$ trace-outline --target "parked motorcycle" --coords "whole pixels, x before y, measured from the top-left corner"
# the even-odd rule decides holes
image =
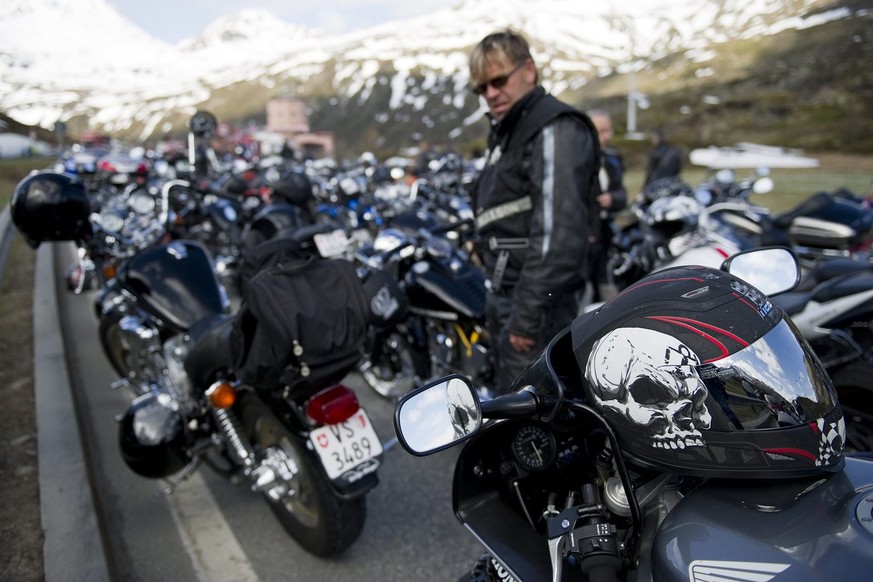
[[[790,245],[800,257],[811,260],[838,257],[854,257],[870,261],[870,250],[873,243],[873,212],[868,198],[858,196],[845,189],[837,189],[831,192],[822,191],[813,194],[789,210],[774,215],[765,208],[751,204],[749,199],[752,194],[765,194],[773,190],[773,181],[765,171],[743,179],[736,179],[733,170],[723,169],[695,189],[695,197],[706,206],[720,205],[724,208],[723,219],[737,231],[754,238],[759,245]]]
[[[382,443],[352,390],[338,383],[357,363],[369,320],[369,299],[350,262],[303,257],[290,245],[271,253],[253,253],[255,264],[245,285],[240,310],[233,315],[206,248],[198,242],[179,240],[152,246],[127,259],[95,300],[100,340],[106,356],[120,377],[113,387],[129,389],[135,398],[119,422],[119,447],[127,466],[142,477],[169,479],[168,493],[204,461],[223,475],[238,478],[264,497],[287,532],[306,550],[322,557],[337,554],[351,545],[362,531],[366,511],[365,494],[378,484],[377,472],[382,460]],[[12,202],[14,223],[35,248],[42,242],[84,239],[91,227],[85,191],[71,176],[55,174],[30,176],[17,186]]]
[[[723,215],[734,216],[734,208],[722,203],[707,207],[700,203],[689,186],[678,178],[665,178],[649,184],[630,207],[637,221],[626,225],[616,233],[608,252],[607,275],[620,291],[651,272],[674,266],[694,264],[717,267],[728,257],[751,246],[749,241],[737,233],[730,220],[726,220]]]
[[[789,289],[797,281],[798,266],[786,249],[764,249],[734,256],[722,271],[704,267],[678,267],[649,275],[559,334],[515,382],[515,392],[482,402],[465,376],[448,376],[401,398],[395,410],[395,427],[401,444],[413,455],[426,455],[466,441],[458,457],[453,483],[454,513],[488,551],[472,570],[470,580],[661,580],[668,581],[857,579],[873,565],[873,543],[870,536],[873,461],[842,455],[845,426],[833,387],[816,356],[788,318],[764,295]]]
[[[360,371],[366,383],[383,397],[396,398],[411,390],[416,383],[433,375],[455,372],[469,375],[480,387],[489,388],[493,381],[493,366],[489,353],[488,335],[485,324],[485,287],[483,273],[472,262],[464,250],[442,235],[467,227],[469,220],[445,225],[424,220],[431,228],[414,229],[407,226],[421,221],[403,218],[397,222],[407,228],[388,228],[379,233],[371,247],[361,247],[355,257],[364,265],[384,270],[391,274],[403,292],[405,299],[397,304],[396,313],[387,326],[373,328],[367,344],[366,355],[361,364]]]
[[[868,261],[840,256],[835,247],[831,256],[799,246],[803,271],[798,290],[773,296],[771,301],[784,309],[813,348],[833,381],[845,410],[848,433],[848,446],[857,451],[873,451],[873,393],[868,380],[873,372],[873,307],[873,268]],[[787,221],[783,226],[784,236],[779,236],[779,229],[767,226],[771,218],[748,204],[745,198],[753,188],[751,182],[743,182],[741,186],[723,178],[721,190],[712,186],[713,202],[707,207],[698,206],[686,195],[671,195],[655,199],[645,210],[642,228],[670,234],[662,237],[650,236],[637,242],[625,263],[637,270],[617,271],[634,281],[646,273],[681,265],[702,265],[714,267],[741,250],[759,247],[761,239],[788,242]],[[823,193],[815,204],[821,207],[831,207],[836,203]],[[637,249],[664,249],[660,252],[642,252]]]

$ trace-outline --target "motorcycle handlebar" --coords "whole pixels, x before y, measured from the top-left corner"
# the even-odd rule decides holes
[[[444,225],[439,225],[428,230],[429,234],[435,235],[444,234],[444,233],[453,231],[465,226],[474,224],[474,220],[470,218],[465,219]]]
[[[491,419],[507,419],[533,417],[537,412],[539,403],[533,388],[527,388],[516,392],[496,397],[494,399],[482,401],[480,405],[483,417]]]

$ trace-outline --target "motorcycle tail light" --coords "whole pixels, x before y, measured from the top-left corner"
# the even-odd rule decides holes
[[[207,389],[206,394],[212,406],[218,409],[228,409],[232,407],[236,399],[236,390],[230,383],[224,382],[217,382]]]
[[[103,272],[105,280],[110,280],[115,278],[117,274],[118,268],[117,264],[105,264],[103,268]]]
[[[307,416],[320,424],[336,424],[349,418],[358,411],[360,407],[355,393],[349,388],[340,383],[319,392],[310,399],[307,406]]]

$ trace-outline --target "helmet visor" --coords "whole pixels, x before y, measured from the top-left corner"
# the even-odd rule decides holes
[[[828,416],[837,405],[835,393],[831,381],[806,341],[801,338],[793,323],[785,317],[775,327],[753,343],[741,350],[724,358],[698,365],[696,369],[710,396],[709,404],[718,402],[724,415],[713,414],[711,430],[722,431],[785,428],[809,423]]]

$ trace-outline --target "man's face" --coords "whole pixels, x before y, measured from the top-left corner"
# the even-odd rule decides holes
[[[485,100],[494,119],[501,122],[513,105],[536,86],[536,72],[534,63],[530,60],[515,65],[503,55],[494,55],[487,59],[484,78],[474,80],[481,91],[480,94]]]
[[[609,143],[613,135],[613,131],[611,121],[608,116],[598,115],[594,115],[590,117],[595,128],[596,128],[601,148],[606,147]]]

